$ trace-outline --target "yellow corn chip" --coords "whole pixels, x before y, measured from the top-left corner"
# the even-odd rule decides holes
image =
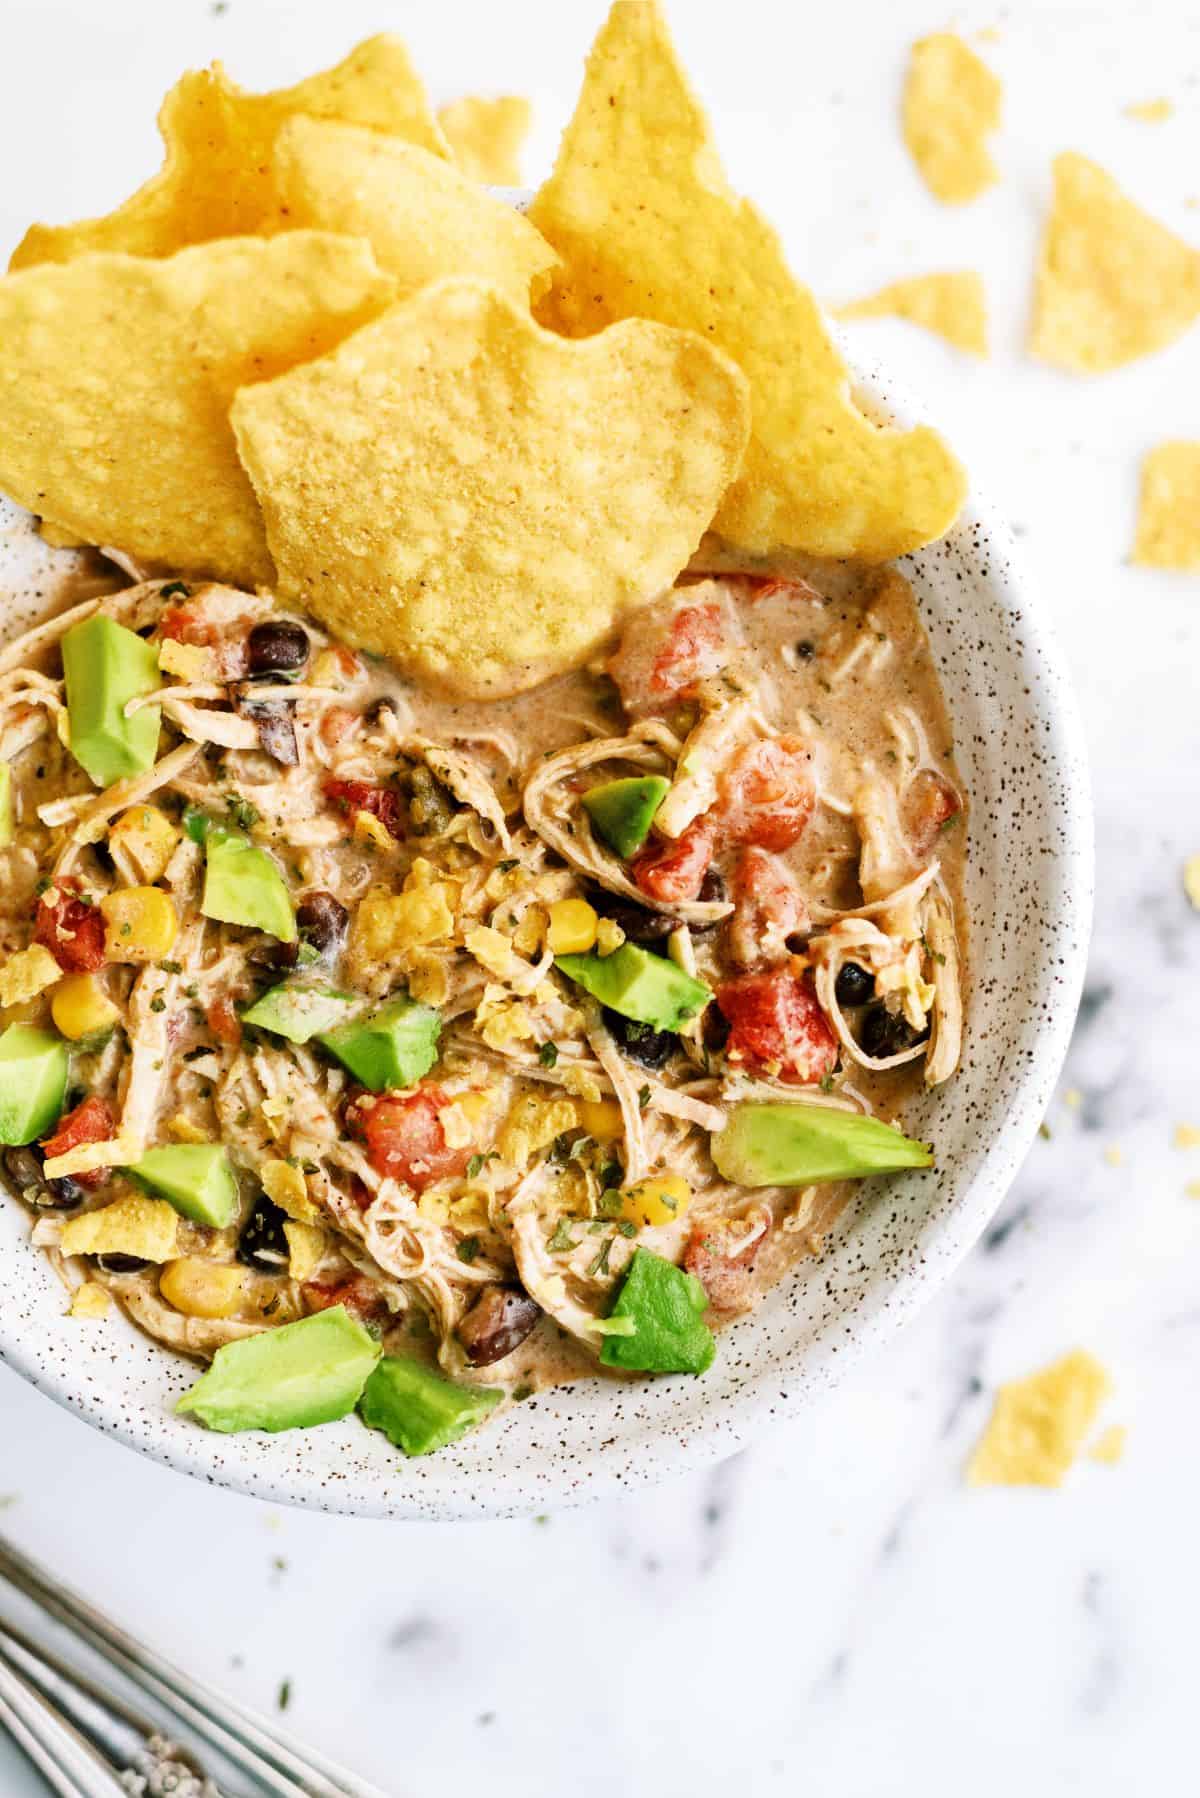
[[[590,54],[582,93],[551,177],[536,197],[529,216],[563,258],[567,273],[538,311],[547,323],[573,337],[585,337],[617,318],[644,317],[693,330],[734,357],[750,380],[754,424],[745,462],[714,523],[727,542],[755,553],[786,546],[821,554],[884,560],[936,538],[953,522],[965,492],[963,471],[937,435],[927,428],[907,432],[877,428],[852,403],[848,372],[831,342],[813,295],[790,274],[776,233],[750,203],[732,193],[721,171],[708,123],[676,59],[659,7],[644,0],[617,0]]]
[[[622,609],[669,585],[692,553],[741,459],[749,423],[745,381],[727,357],[691,335],[637,319],[581,344],[563,342],[482,283],[450,281],[427,287],[320,361],[239,394],[232,415],[241,455],[260,498],[283,599],[306,606],[348,641],[396,658],[403,666],[453,691],[483,695],[520,690],[595,653]]]
[[[1200,441],[1177,440],[1158,445],[1146,454],[1142,464],[1139,509],[1132,561],[1141,565],[1195,572],[1200,572]]]
[[[1003,90],[1000,81],[961,39],[950,33],[937,33],[916,42],[912,50],[903,101],[903,135],[926,185],[939,201],[953,205],[968,203],[996,181],[998,174],[984,140],[1000,123]]]
[[[972,270],[915,277],[892,283],[870,296],[837,309],[836,316],[844,321],[892,316],[902,318],[944,338],[951,345],[983,358],[988,354],[986,294],[982,278]]]
[[[97,254],[0,278],[0,490],[88,543],[109,545],[177,572],[216,576],[249,588],[273,576],[257,502],[236,455],[227,409],[237,388],[325,352],[388,304],[392,290],[363,241],[294,231],[272,240],[245,238],[204,245],[163,260]]]
[[[521,186],[519,154],[532,122],[532,106],[526,98],[514,96],[491,97],[467,96],[443,106],[438,111],[437,118],[460,169],[471,179],[485,184],[512,187]]]
[[[63,1226],[60,1245],[63,1256],[106,1254],[124,1254],[159,1264],[171,1259],[176,1251],[178,1216],[166,1200],[156,1199],[137,1193],[131,1193],[99,1209],[68,1219]]]
[[[1200,316],[1200,254],[1130,201],[1103,168],[1071,151],[1055,158],[1053,204],[1043,237],[1036,279],[1031,351],[1042,360],[1077,373],[1095,373],[1117,367],[1170,344]]]
[[[158,125],[167,152],[161,170],[112,214],[62,227],[31,226],[11,259],[12,270],[47,261],[67,261],[87,251],[111,250],[146,256],[166,256],[186,246],[220,237],[248,234],[269,235],[290,225],[273,178],[272,151],[278,130],[295,114],[341,120],[398,136],[446,158],[450,152],[401,40],[387,33],[365,40],[341,63],[290,88],[264,94],[250,94],[229,79],[221,65],[185,74],[162,102]]]
[[[445,276],[470,275],[493,283],[523,307],[545,291],[558,258],[525,217],[490,196],[448,162],[399,139],[357,127],[299,117],[284,126],[275,145],[277,183],[294,225],[344,232],[369,239],[381,268],[396,278],[398,297]]]
[[[309,1280],[320,1264],[328,1248],[328,1240],[325,1232],[321,1227],[297,1221],[288,1220],[282,1225],[289,1252],[289,1277],[300,1283]]]
[[[1088,1352],[1076,1349],[1037,1374],[1000,1386],[990,1422],[969,1463],[966,1477],[971,1485],[1007,1484],[1058,1487],[1078,1454],[1112,1385],[1106,1370]]]

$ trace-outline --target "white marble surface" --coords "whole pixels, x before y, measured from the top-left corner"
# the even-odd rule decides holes
[[[1128,568],[1138,454],[1160,437],[1200,434],[1200,333],[1156,359],[1088,385],[1038,369],[1021,357],[1031,259],[1052,153],[1070,145],[1095,155],[1178,229],[1199,242],[1200,16],[1173,5],[1037,4],[960,7],[955,24],[1001,29],[984,53],[1007,81],[1003,186],[963,213],[939,210],[917,185],[895,133],[895,96],[907,42],[948,16],[915,0],[870,0],[842,8],[675,0],[675,28],[718,124],[731,173],[781,221],[800,269],[835,301],[915,271],[977,265],[993,299],[995,359],[979,368],[897,323],[856,327],[934,405],[974,473],[1019,528],[1074,667],[1090,732],[1098,799],[1101,887],[1092,975],[1065,1085],[1083,1094],[1079,1110],[1060,1103],[989,1237],[912,1327],[809,1414],[719,1470],[625,1502],[529,1523],[395,1527],[277,1512],[142,1463],[2,1375],[4,1529],[178,1658],[268,1709],[288,1678],[294,1723],[399,1797],[481,1781],[491,1796],[748,1792],[975,1794],[1182,1791],[1193,1778],[1200,1445],[1194,1400],[1200,1355],[1200,1204],[1183,1193],[1200,1160],[1171,1148],[1174,1123],[1200,1120],[1195,1018],[1200,928],[1179,887],[1183,856],[1200,849],[1200,582]],[[155,99],[183,64],[220,54],[248,85],[295,79],[383,24],[404,31],[438,96],[479,88],[530,92],[539,107],[530,174],[550,155],[600,3],[324,1],[5,0],[0,21],[0,252],[32,216],[69,217],[110,204],[152,163]],[[1128,1457],[1115,1471],[1084,1463],[1063,1492],[968,1492],[960,1475],[995,1384],[1079,1342],[1109,1363],[1118,1389],[1107,1416],[1130,1426]],[[1122,107],[1164,94],[1178,102],[1168,125],[1134,124]],[[34,1792],[0,1743],[0,1791]]]

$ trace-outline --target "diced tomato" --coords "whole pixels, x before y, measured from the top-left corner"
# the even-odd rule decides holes
[[[912,844],[918,853],[925,854],[933,847],[943,829],[962,809],[962,801],[956,790],[942,777],[931,770],[922,770],[910,784],[904,798],[903,820]]]
[[[353,726],[357,722],[358,714],[344,707],[332,706],[326,709],[322,717],[319,730],[322,740],[331,747],[336,746]]]
[[[714,851],[715,831],[706,815],[698,819],[676,840],[652,839],[630,862],[630,874],[636,885],[649,897],[666,904],[695,899],[700,891]]]
[[[725,926],[724,943],[731,958],[738,966],[749,968],[779,959],[786,953],[786,938],[809,927],[809,913],[806,901],[788,867],[763,849],[751,847],[741,851],[733,873],[734,912]]]
[[[370,1280],[360,1275],[354,1275],[337,1282],[306,1282],[301,1288],[309,1313],[322,1311],[340,1305],[363,1322],[380,1321],[388,1310],[386,1299]]]
[[[684,590],[664,601],[640,608],[627,622],[617,653],[611,659],[607,669],[618,687],[626,709],[632,716],[653,712],[688,693],[697,683],[720,672],[743,639],[738,619],[728,590],[710,581]]]
[[[760,740],[739,750],[722,775],[717,813],[722,834],[728,839],[780,853],[797,842],[807,826],[815,801],[811,748],[800,738],[787,736]]]
[[[45,1159],[57,1157],[88,1143],[106,1141],[113,1136],[115,1129],[115,1115],[108,1099],[93,1094],[60,1119],[53,1135],[41,1143]],[[109,1177],[110,1169],[103,1168],[72,1176],[81,1185],[90,1189],[100,1185]]]
[[[431,1084],[405,1096],[362,1094],[347,1109],[347,1126],[364,1141],[370,1163],[382,1176],[396,1178],[420,1192],[438,1180],[463,1173],[473,1152],[469,1146],[460,1149],[448,1147],[439,1112],[449,1102],[442,1088]]]
[[[158,630],[161,637],[200,647],[213,647],[219,639],[216,626],[204,617],[198,607],[190,605],[170,606],[159,616]]]
[[[751,1307],[755,1298],[753,1275],[758,1253],[767,1239],[768,1231],[764,1230],[743,1238],[724,1222],[716,1220],[694,1229],[683,1255],[683,1267],[702,1283],[714,1310],[728,1314],[744,1311]]]
[[[357,780],[331,778],[324,781],[322,789],[326,798],[352,814],[364,810],[379,820],[393,837],[401,838],[401,796],[395,789]]]
[[[237,1013],[230,999],[223,995],[209,1005],[206,1014],[207,1023],[212,1034],[220,1041],[236,1046],[242,1042],[242,1026]]]
[[[49,949],[65,973],[96,972],[105,962],[105,927],[102,914],[97,907],[78,897],[74,889],[77,883],[69,879],[48,888],[36,904],[34,941]]]
[[[838,1041],[817,1000],[809,977],[785,967],[739,977],[717,988],[717,1005],[731,1026],[725,1052],[728,1060],[778,1075],[783,1081],[812,1084],[832,1073],[838,1061]]]

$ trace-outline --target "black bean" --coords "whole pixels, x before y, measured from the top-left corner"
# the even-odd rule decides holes
[[[239,1261],[257,1271],[278,1274],[286,1269],[289,1259],[289,1248],[284,1230],[287,1214],[261,1191],[240,1236],[236,1253]]]
[[[839,970],[835,985],[835,994],[838,1004],[844,1007],[853,1007],[865,1004],[875,996],[875,978],[865,969],[852,961],[843,964]]]
[[[531,1333],[542,1314],[540,1308],[521,1286],[514,1285],[492,1285],[486,1287],[458,1325],[457,1333],[470,1363],[476,1367],[489,1365],[510,1355]]]
[[[678,1048],[679,1040],[677,1035],[625,1017],[605,1006],[603,1013],[605,1024],[626,1055],[648,1068],[660,1068]]]
[[[797,642],[795,646],[795,652],[799,660],[803,662],[809,662],[813,660],[816,654],[816,645],[808,639]]]
[[[916,1030],[900,1013],[891,1011],[880,1002],[871,1006],[864,1014],[859,1035],[860,1046],[871,1059],[884,1059],[900,1053],[925,1039],[929,1033],[928,1025],[921,1031]]]
[[[129,1254],[111,1252],[98,1255],[94,1258],[98,1267],[110,1274],[128,1274],[142,1271],[151,1264],[147,1261]]]
[[[83,1202],[84,1189],[68,1176],[47,1180],[44,1174],[42,1155],[32,1145],[6,1149],[3,1160],[5,1172],[23,1202],[41,1209],[73,1209]]]
[[[727,895],[726,883],[719,871],[710,867],[704,875],[697,898],[704,903],[724,903]],[[700,935],[717,928],[720,920],[707,924],[693,923],[690,927],[693,935]]]
[[[603,890],[593,890],[589,895],[591,903],[598,912],[618,925],[627,939],[637,944],[644,944],[661,941],[667,937],[676,926],[676,920],[668,915],[645,908],[634,902],[621,899]]]
[[[299,938],[306,943],[324,960],[332,960],[341,950],[348,932],[349,912],[329,891],[317,890],[306,895],[297,907],[296,920]]]
[[[237,709],[256,724],[261,749],[283,766],[296,766],[300,762],[292,716],[292,707],[287,701],[272,701],[261,704],[244,704],[240,702]]]
[[[310,646],[308,635],[303,626],[289,620],[269,620],[257,624],[250,630],[247,646],[247,666],[251,677],[293,673],[303,668],[309,658]]]

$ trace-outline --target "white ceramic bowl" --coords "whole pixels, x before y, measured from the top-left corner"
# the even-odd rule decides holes
[[[948,538],[908,560],[955,726],[958,759],[972,799],[968,888],[973,976],[965,1055],[961,1072],[909,1121],[937,1146],[938,1171],[867,1184],[821,1259],[773,1290],[758,1312],[721,1333],[716,1362],[706,1377],[615,1385],[596,1380],[538,1395],[449,1450],[410,1462],[355,1421],[281,1436],[212,1434],[172,1414],[173,1401],[195,1377],[195,1369],[114,1318],[96,1325],[65,1318],[63,1288],[28,1239],[28,1217],[17,1203],[0,1196],[0,1359],[102,1431],[179,1470],[279,1502],[378,1517],[463,1517],[518,1513],[635,1487],[733,1452],[768,1424],[791,1416],[930,1297],[984,1230],[1031,1145],[1063,1061],[1081,987],[1091,912],[1093,865],[1089,795],[1081,733],[1063,668],[1006,526],[976,499]],[[45,592],[63,561],[45,552],[24,517],[0,499],[0,639],[14,629],[15,597]],[[875,406],[906,424],[915,419],[877,372],[863,372],[861,384]]]

